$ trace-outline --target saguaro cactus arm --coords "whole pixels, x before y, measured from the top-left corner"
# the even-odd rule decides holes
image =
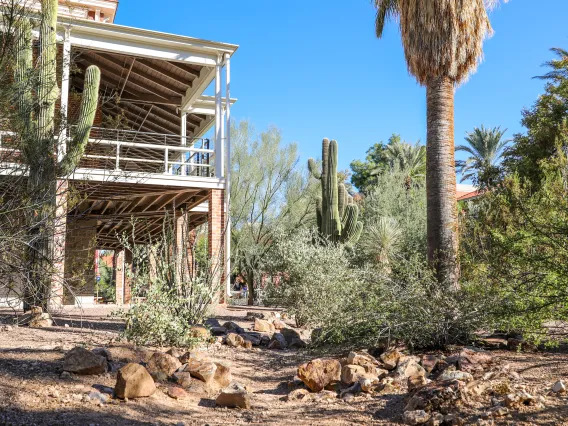
[[[78,163],[85,150],[97,110],[100,79],[100,71],[98,67],[94,66],[89,66],[86,71],[85,76],[83,94],[80,108],[79,119],[74,135],[69,144],[67,152],[59,164],[59,174],[64,175],[71,173]]]

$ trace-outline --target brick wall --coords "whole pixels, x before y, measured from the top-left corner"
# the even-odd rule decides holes
[[[130,273],[132,266],[132,252],[126,249],[115,250],[115,279],[116,303],[120,305],[130,303],[132,298],[131,289],[131,277]]]
[[[97,222],[95,219],[87,220],[81,219],[68,221],[65,245],[65,278],[67,285],[72,288],[72,293],[68,291],[66,295],[68,302],[72,302],[73,293],[78,296],[93,296],[95,292],[95,271],[94,264],[95,260],[96,226]]]

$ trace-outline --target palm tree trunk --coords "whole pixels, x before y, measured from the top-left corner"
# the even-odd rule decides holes
[[[426,182],[427,190],[427,224],[428,258],[430,264],[434,269],[439,283],[449,288],[458,288],[458,264],[457,260],[458,234],[455,163],[454,150],[454,86],[451,80],[445,77],[430,79],[427,85],[427,176]]]

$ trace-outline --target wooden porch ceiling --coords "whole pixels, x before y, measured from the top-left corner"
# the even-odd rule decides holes
[[[155,238],[161,233],[165,218],[172,219],[179,216],[184,211],[189,211],[189,227],[193,228],[207,221],[207,212],[192,212],[190,211],[207,200],[208,190],[195,188],[175,188],[141,184],[105,183],[99,186],[95,186],[91,183],[79,183],[74,184],[82,200],[69,215],[76,219],[97,219],[97,247],[101,249],[114,249],[121,246],[120,237],[126,235],[131,242],[146,243]]]
[[[103,114],[112,117],[122,114],[126,119],[131,130],[176,135],[180,135],[181,119],[178,109],[186,92],[193,87],[194,81],[198,78],[203,67],[194,65],[163,60],[150,59],[85,49],[73,48],[72,56],[77,68],[72,77],[72,87],[81,92],[84,85],[84,71],[90,65],[97,65],[101,71],[101,98],[100,103]],[[212,119],[204,114],[187,114],[187,136],[192,137],[203,128],[204,122]]]

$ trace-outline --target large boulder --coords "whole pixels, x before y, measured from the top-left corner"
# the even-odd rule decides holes
[[[365,367],[366,366],[378,366],[379,362],[372,356],[367,353],[363,352],[353,352],[353,351],[348,354],[347,360],[347,364],[352,365],[357,365]]]
[[[156,388],[154,381],[146,368],[139,364],[130,363],[118,370],[117,381],[115,387],[115,393],[117,397],[122,399],[127,398],[131,398],[146,397],[151,395],[155,392]]]
[[[310,390],[317,392],[321,391],[327,386],[341,379],[341,365],[339,361],[334,359],[330,359],[318,358],[301,365],[298,369],[298,376]]]
[[[84,348],[80,347],[75,347],[65,355],[63,363],[63,370],[73,373],[85,375],[92,374],[101,374],[106,372],[108,368],[107,359]]]
[[[426,376],[426,372],[424,368],[419,364],[415,358],[411,357],[407,357],[401,360],[400,360],[394,372],[394,377],[405,380],[408,378],[418,376]]]
[[[250,341],[253,346],[259,346],[261,342],[261,339],[260,334],[256,333],[245,333],[241,335],[244,340],[246,341]]]
[[[194,359],[190,359],[184,369],[185,372],[190,372],[191,376],[201,380],[206,383],[210,383],[214,378],[216,373],[217,367],[215,363],[205,360]]]
[[[284,337],[287,343],[287,345],[291,345],[294,340],[297,339],[302,340],[301,335],[295,330],[291,328],[283,328],[279,331]]]
[[[278,349],[276,350],[286,349],[288,345],[286,340],[284,336],[280,333],[274,333],[268,345],[268,349]]]
[[[269,332],[274,332],[275,329],[273,324],[266,320],[255,318],[254,323],[254,330],[260,332],[266,332],[271,333]]]
[[[170,376],[180,368],[182,364],[178,359],[173,356],[166,353],[159,352],[155,352],[150,359],[147,364],[147,368],[150,373],[162,372]]]
[[[233,332],[239,334],[243,333],[244,331],[244,329],[240,326],[234,322],[230,321],[223,323],[222,327],[228,331],[226,332]]]
[[[220,407],[250,409],[251,405],[250,396],[244,386],[236,382],[232,382],[231,384],[224,389],[216,399],[216,405]]]

